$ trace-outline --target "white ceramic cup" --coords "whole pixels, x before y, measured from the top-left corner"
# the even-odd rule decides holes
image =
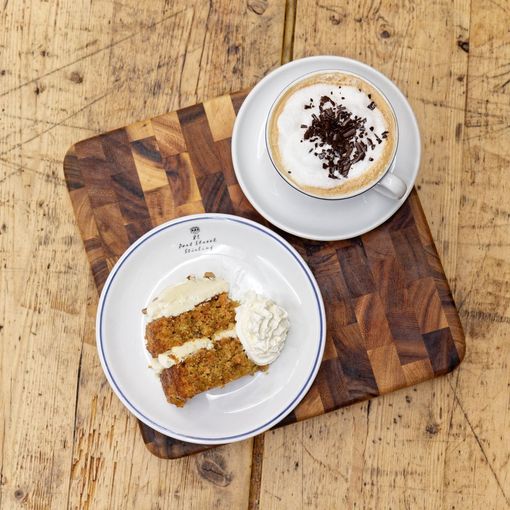
[[[291,82],[281,91],[271,107],[266,120],[265,132],[266,146],[270,159],[276,172],[291,186],[302,193],[315,198],[326,200],[340,200],[354,197],[373,189],[379,193],[389,198],[396,200],[400,200],[407,192],[407,186],[404,181],[395,174],[395,158],[397,151],[399,136],[399,132],[398,119],[391,103],[380,89],[367,79],[355,73],[343,71],[339,69],[325,69],[306,74]],[[300,188],[285,176],[285,172],[279,171],[274,158],[269,141],[269,125],[275,108],[279,103],[281,98],[287,91],[291,87],[306,79],[308,79],[314,75],[325,73],[340,73],[354,76],[358,79],[365,82],[382,96],[389,108],[393,116],[395,125],[395,131],[394,135],[396,140],[391,158],[389,158],[386,168],[379,177],[365,186],[357,189],[351,193],[338,196],[333,196],[315,195]]]

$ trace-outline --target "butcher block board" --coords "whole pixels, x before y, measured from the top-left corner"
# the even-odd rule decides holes
[[[130,244],[152,228],[176,217],[205,212],[229,213],[249,218],[270,227],[288,240],[307,261],[321,288],[327,314],[327,340],[324,357],[317,378],[305,398],[278,426],[310,418],[450,372],[462,361],[465,351],[465,341],[457,310],[415,189],[396,214],[380,227],[362,236],[347,240],[331,242],[309,241],[286,233],[274,227],[254,210],[244,195],[236,179],[231,160],[231,135],[235,117],[246,95],[242,92],[217,98],[79,142],[70,148],[64,160],[64,172],[73,207],[97,288],[100,292],[113,265]],[[178,458],[212,447],[174,440],[139,422],[144,441],[152,453],[163,458]]]

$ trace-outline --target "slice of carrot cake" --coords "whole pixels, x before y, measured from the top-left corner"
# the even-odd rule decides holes
[[[289,327],[287,313],[274,302],[254,293],[247,293],[241,303],[229,298],[229,283],[211,273],[205,273],[203,278],[189,276],[185,282],[166,289],[150,303],[145,311],[148,321],[145,334],[147,348],[153,358],[151,366],[159,375],[167,401],[181,408],[193,396],[216,387],[220,387],[243,376],[266,370],[268,365],[278,357],[283,347]]]

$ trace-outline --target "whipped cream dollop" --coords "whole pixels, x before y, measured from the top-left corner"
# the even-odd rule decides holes
[[[283,308],[270,299],[250,291],[241,299],[241,303],[236,310],[236,333],[243,346],[248,357],[257,365],[266,365],[275,361],[283,349],[289,328],[288,314]]]
[[[226,281],[213,275],[204,278],[191,277],[186,281],[180,284],[166,288],[147,306],[146,313],[148,320],[151,321],[161,317],[169,317],[176,316],[191,310],[197,305],[212,298],[217,295],[225,292],[229,293],[229,283]]]
[[[342,104],[355,116],[367,119],[366,125],[367,131],[370,127],[379,135],[388,129],[388,123],[383,114],[378,108],[372,110],[367,107],[373,101],[366,92],[355,87],[344,85],[340,88],[327,83],[317,83],[297,90],[290,96],[277,120],[279,134],[278,143],[282,162],[285,167],[292,170],[292,178],[297,182],[303,185],[313,186],[325,189],[337,187],[344,178],[331,179],[323,167],[324,161],[315,155],[316,147],[310,140],[303,140],[304,130],[302,126],[308,126],[313,115],[319,115],[319,105],[321,96],[328,96],[338,104]],[[380,144],[376,143],[373,150],[368,148],[366,157],[351,166],[347,179],[358,177],[367,172],[382,155],[386,140]],[[305,109],[304,105],[310,103],[310,98],[315,98],[313,106]],[[327,149],[330,145],[325,144],[323,149]]]

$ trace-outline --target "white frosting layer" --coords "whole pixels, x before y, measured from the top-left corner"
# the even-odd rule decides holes
[[[287,312],[273,301],[253,292],[248,292],[241,301],[241,305],[236,310],[236,332],[249,358],[258,365],[266,365],[275,361],[282,351],[289,329],[289,324]]]
[[[230,329],[219,332],[212,336],[214,341],[220,340],[226,338],[233,338],[237,337],[237,335],[235,327]]]
[[[193,309],[197,305],[212,298],[216,295],[229,291],[229,284],[225,280],[218,278],[192,278],[180,284],[164,289],[147,307],[147,317],[150,322],[158,318],[176,316]]]
[[[152,360],[151,367],[156,373],[160,373],[163,369],[168,368],[180,362],[198,351],[202,349],[209,349],[213,348],[213,341],[208,338],[198,338],[187,342],[182,345],[173,347]]]
[[[190,340],[182,345],[176,346],[152,359],[151,368],[158,374],[164,369],[172,366],[184,360],[202,349],[212,349],[215,341],[225,338],[237,337],[235,328],[231,329],[222,331],[215,334],[212,339],[207,337]]]
[[[338,186],[345,178],[333,179],[328,177],[328,172],[322,168],[322,161],[309,150],[315,145],[307,140],[301,141],[306,130],[300,125],[310,125],[313,114],[319,115],[319,104],[321,96],[328,96],[338,104],[342,104],[355,115],[366,118],[366,131],[373,125],[375,133],[380,136],[382,132],[388,129],[388,125],[381,111],[377,108],[371,110],[367,107],[372,101],[365,92],[351,86],[338,86],[318,83],[298,90],[289,96],[283,109],[277,120],[279,134],[278,143],[282,162],[287,170],[292,170],[291,178],[302,185],[328,189]],[[372,138],[376,146],[373,150],[368,147],[365,159],[356,163],[351,167],[347,179],[360,176],[373,166],[382,153],[384,144],[388,142],[384,140],[378,145],[373,135]],[[312,97],[315,106],[310,109],[304,109],[304,104],[309,104]],[[326,144],[322,149],[330,147]],[[369,161],[370,156],[374,161]]]

